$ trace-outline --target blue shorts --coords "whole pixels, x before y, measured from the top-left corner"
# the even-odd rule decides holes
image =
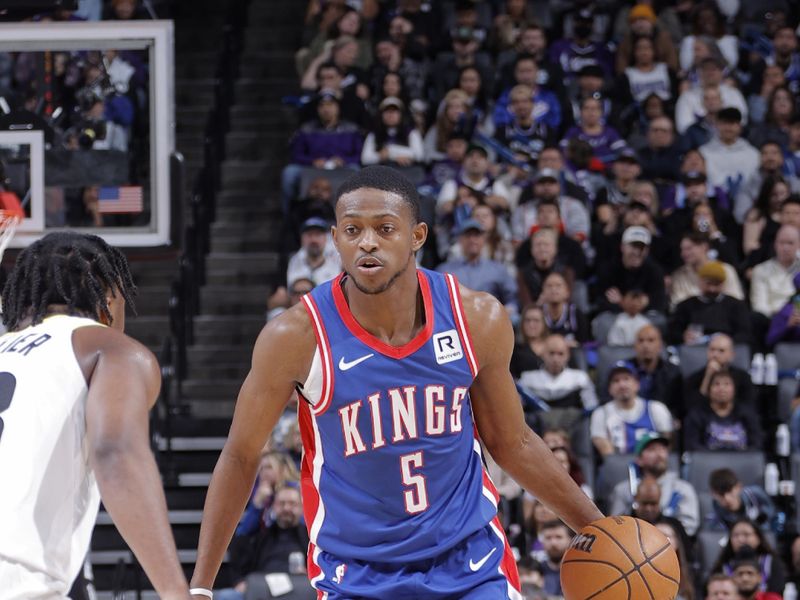
[[[522,598],[512,581],[519,585],[514,558],[501,530],[494,523],[476,532],[448,551],[434,558],[410,563],[381,563],[339,558],[324,551],[316,550],[311,560],[321,569],[321,573],[311,579],[320,600],[409,600],[423,598],[427,600],[513,600]]]

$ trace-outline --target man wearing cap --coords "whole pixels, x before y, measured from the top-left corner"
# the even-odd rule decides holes
[[[482,224],[475,219],[469,218],[462,222],[458,230],[458,242],[461,252],[461,257],[448,260],[437,267],[438,271],[455,275],[462,284],[472,289],[492,294],[503,304],[511,316],[515,317],[518,313],[517,292],[517,283],[503,264],[485,257],[484,252],[486,244],[486,233]]]
[[[649,432],[657,432],[666,437],[670,437],[673,427],[672,416],[666,406],[661,402],[643,399],[638,395],[639,383],[633,368],[628,362],[620,361],[610,371],[608,389],[611,401],[601,406],[591,414],[591,436],[596,449],[603,456],[614,453],[628,453],[633,452],[639,439]]]
[[[735,87],[723,82],[724,74],[724,65],[719,62],[717,58],[710,56],[701,60],[698,71],[699,77],[699,82],[685,91],[679,96],[675,109],[676,130],[682,135],[699,118],[705,115],[705,108],[703,104],[703,90],[708,87],[719,87],[723,107],[733,107],[738,109],[742,117],[742,121],[746,123],[748,113],[747,104],[741,92]]]
[[[544,168],[539,170],[534,177],[532,185],[523,190],[520,196],[518,205],[512,212],[512,230],[513,238],[517,243],[527,238],[531,229],[537,222],[537,207],[541,202],[558,203],[565,234],[581,243],[587,242],[590,229],[590,218],[586,207],[579,201],[574,198],[562,194],[559,173],[552,168]]]
[[[649,297],[649,303],[646,310],[664,312],[666,308],[666,298],[663,269],[648,255],[652,237],[650,231],[642,226],[627,227],[623,233],[620,248],[622,257],[609,264],[599,265],[596,289],[596,301],[602,310],[616,312],[620,312],[620,302],[624,293],[632,289],[640,289]]]
[[[700,524],[700,513],[698,497],[696,491],[690,483],[680,478],[678,473],[669,469],[669,439],[656,433],[650,432],[640,437],[634,448],[635,476],[616,484],[609,498],[609,514],[624,514],[633,502],[633,495],[643,477],[652,477],[657,481],[661,490],[660,505],[662,514],[677,519],[690,537],[696,534]]]
[[[301,279],[309,279],[317,285],[334,278],[341,272],[341,264],[339,254],[334,247],[329,233],[331,228],[331,224],[319,217],[313,217],[306,220],[301,227],[301,248],[289,260],[286,280],[291,282]]]
[[[633,185],[641,173],[641,168],[636,151],[626,145],[616,155],[612,164],[613,179],[606,184],[597,194],[594,205],[598,206],[606,204],[625,205],[629,203]]]
[[[735,342],[749,344],[752,340],[750,311],[745,303],[723,293],[726,274],[724,267],[719,261],[708,261],[697,270],[700,281],[700,294],[687,299],[677,305],[668,329],[668,341],[673,344],[693,344],[702,343],[711,333],[725,333],[732,337]]]
[[[436,209],[439,215],[449,215],[453,210],[454,204],[457,197],[458,189],[462,185],[485,194],[485,202],[495,208],[504,209],[508,207],[508,190],[502,182],[493,178],[490,172],[491,165],[486,148],[477,144],[470,144],[467,148],[462,168],[455,178],[444,183],[437,198],[437,205]]]
[[[670,295],[670,305],[674,307],[684,300],[700,294],[700,279],[698,274],[699,270],[709,259],[710,242],[707,234],[694,231],[688,231],[682,235],[680,242],[680,255],[683,265],[674,271],[671,276]],[[744,292],[736,270],[729,263],[721,263],[725,271],[725,277],[723,293],[740,300],[744,300]]]
[[[699,149],[705,160],[708,179],[713,185],[721,187],[731,196],[735,196],[745,181],[757,171],[760,161],[759,153],[748,141],[741,137],[742,129],[742,113],[738,108],[726,107],[718,111],[716,119],[717,125],[717,135],[710,141],[703,145]]]

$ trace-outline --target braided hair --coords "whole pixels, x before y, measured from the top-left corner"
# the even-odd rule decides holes
[[[133,301],[136,291],[126,258],[121,251],[109,245],[98,236],[67,231],[51,233],[33,243],[20,253],[3,289],[3,323],[10,330],[16,330],[22,321],[29,318],[34,325],[42,321],[48,312],[48,306],[56,304],[66,305],[68,314],[83,313],[99,321],[103,315],[109,324],[113,319],[106,300],[106,295],[109,289],[114,296],[119,292],[135,312]]]

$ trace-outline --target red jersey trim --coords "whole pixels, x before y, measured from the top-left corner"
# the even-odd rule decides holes
[[[434,326],[434,311],[429,282],[424,274],[418,270],[417,275],[422,295],[426,321],[424,328],[411,340],[404,345],[395,347],[380,340],[364,329],[352,314],[342,290],[341,284],[344,274],[339,275],[332,283],[332,291],[335,304],[338,312],[348,330],[363,343],[372,349],[390,358],[401,359],[408,357],[418,350],[430,339]]]
[[[472,338],[464,316],[464,312],[457,280],[452,274],[446,274],[452,309],[461,342],[464,348],[473,377],[477,376],[479,370],[479,366],[473,348]]]
[[[323,414],[330,404],[333,394],[333,384],[334,372],[330,346],[327,335],[316,304],[309,293],[301,298],[313,324],[316,341],[321,354],[322,374],[322,383],[320,397],[318,404],[311,407],[311,412],[316,416]]]

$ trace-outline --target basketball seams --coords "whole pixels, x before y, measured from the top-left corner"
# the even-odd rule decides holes
[[[666,573],[664,573],[652,563],[652,560],[656,558],[672,546],[669,542],[659,549],[652,555],[648,556],[644,564],[649,565],[655,572],[663,577],[668,580],[680,586],[680,582]]]
[[[595,524],[590,524],[585,528],[593,528],[598,530],[605,534],[611,542],[612,541],[625,555],[630,561],[633,568],[635,568],[637,564],[636,562],[626,548],[610,533],[605,529]]]
[[[602,564],[611,567],[619,572],[620,576],[610,582],[601,589],[586,597],[585,600],[590,600],[600,594],[616,585],[621,581],[624,581],[628,589],[628,600],[630,600],[630,592],[631,594],[630,584],[627,579],[628,575],[633,571],[627,573],[615,564],[611,562],[592,558],[594,559],[573,559],[562,561],[562,569],[564,564],[577,563]]]
[[[650,563],[650,559],[646,550],[643,545],[641,530],[639,523],[637,519],[633,519],[636,528],[637,538],[644,559],[643,563],[637,565],[635,570],[643,582],[652,600],[655,600],[654,595],[649,583],[641,572],[642,565]]]

